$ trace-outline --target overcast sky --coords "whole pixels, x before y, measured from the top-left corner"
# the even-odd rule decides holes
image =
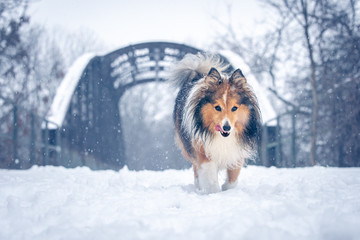
[[[183,0],[179,1],[163,0],[69,0],[32,0],[29,11],[32,23],[40,23],[50,29],[60,28],[64,30],[75,31],[82,29],[87,29],[95,34],[109,46],[114,47],[122,47],[127,45],[141,42],[158,40],[165,41],[172,41],[189,44],[204,49],[214,40],[217,32],[221,31],[220,25],[214,18],[227,23],[231,14],[231,22],[240,30],[250,34],[255,34],[263,29],[260,23],[264,20],[263,7],[256,1],[236,0]],[[228,4],[232,6],[230,15],[227,8]]]

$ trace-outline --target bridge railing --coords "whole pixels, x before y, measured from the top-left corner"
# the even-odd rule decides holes
[[[0,168],[21,169],[25,169],[35,165],[58,165],[62,149],[59,128],[56,124],[45,119],[33,111],[24,108],[16,104],[7,102],[7,103],[3,105],[0,118]]]
[[[89,165],[89,162],[75,162],[79,156],[75,156],[69,143],[65,144],[62,137],[64,129],[56,125],[56,123],[49,121],[32,111],[26,109],[15,104],[7,104],[2,109],[0,119],[0,168],[21,169],[26,169],[34,165],[44,166],[45,165],[78,166]],[[299,140],[300,137],[296,130],[297,119],[300,113],[294,110],[284,112],[284,113],[264,123],[262,139],[260,150],[260,159],[256,164],[265,166],[288,167],[298,167],[298,156],[300,151]]]
[[[275,118],[271,119],[264,123],[262,133],[262,138],[260,150],[260,157],[261,165],[267,166],[286,167],[298,167],[299,165],[303,165],[303,158],[307,153],[307,146],[303,146],[304,138],[301,133],[297,132],[297,125],[301,117],[308,115],[305,111],[297,111],[294,107],[293,109],[286,111]]]

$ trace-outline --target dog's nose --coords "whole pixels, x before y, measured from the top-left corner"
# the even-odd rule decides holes
[[[228,130],[229,132],[231,128],[229,124],[225,124],[223,127],[223,130],[228,132]]]

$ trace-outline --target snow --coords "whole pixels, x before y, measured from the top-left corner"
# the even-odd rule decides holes
[[[167,170],[162,172],[146,171],[135,172],[124,168],[118,172],[110,171],[92,171],[87,168],[66,169],[61,167],[34,167],[27,171],[0,170],[0,239],[70,239],[227,239],[360,239],[360,168],[347,169],[316,167],[311,168],[283,169],[250,166],[242,170],[238,186],[234,189],[210,195],[199,195],[194,190],[192,170]]]
[[[78,58],[70,68],[61,83],[57,90],[53,101],[47,116],[47,120],[50,122],[48,127],[51,129],[57,128],[57,127],[62,125],[64,119],[73,94],[78,83],[85,68],[91,59],[97,55],[93,53],[87,53]]]

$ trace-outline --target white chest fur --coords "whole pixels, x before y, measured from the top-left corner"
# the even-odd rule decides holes
[[[232,132],[228,137],[224,137],[217,133],[215,137],[210,141],[206,142],[204,146],[205,153],[209,159],[218,165],[219,168],[234,168],[242,166],[245,158],[249,158],[251,155],[250,151],[240,143],[234,132]]]

